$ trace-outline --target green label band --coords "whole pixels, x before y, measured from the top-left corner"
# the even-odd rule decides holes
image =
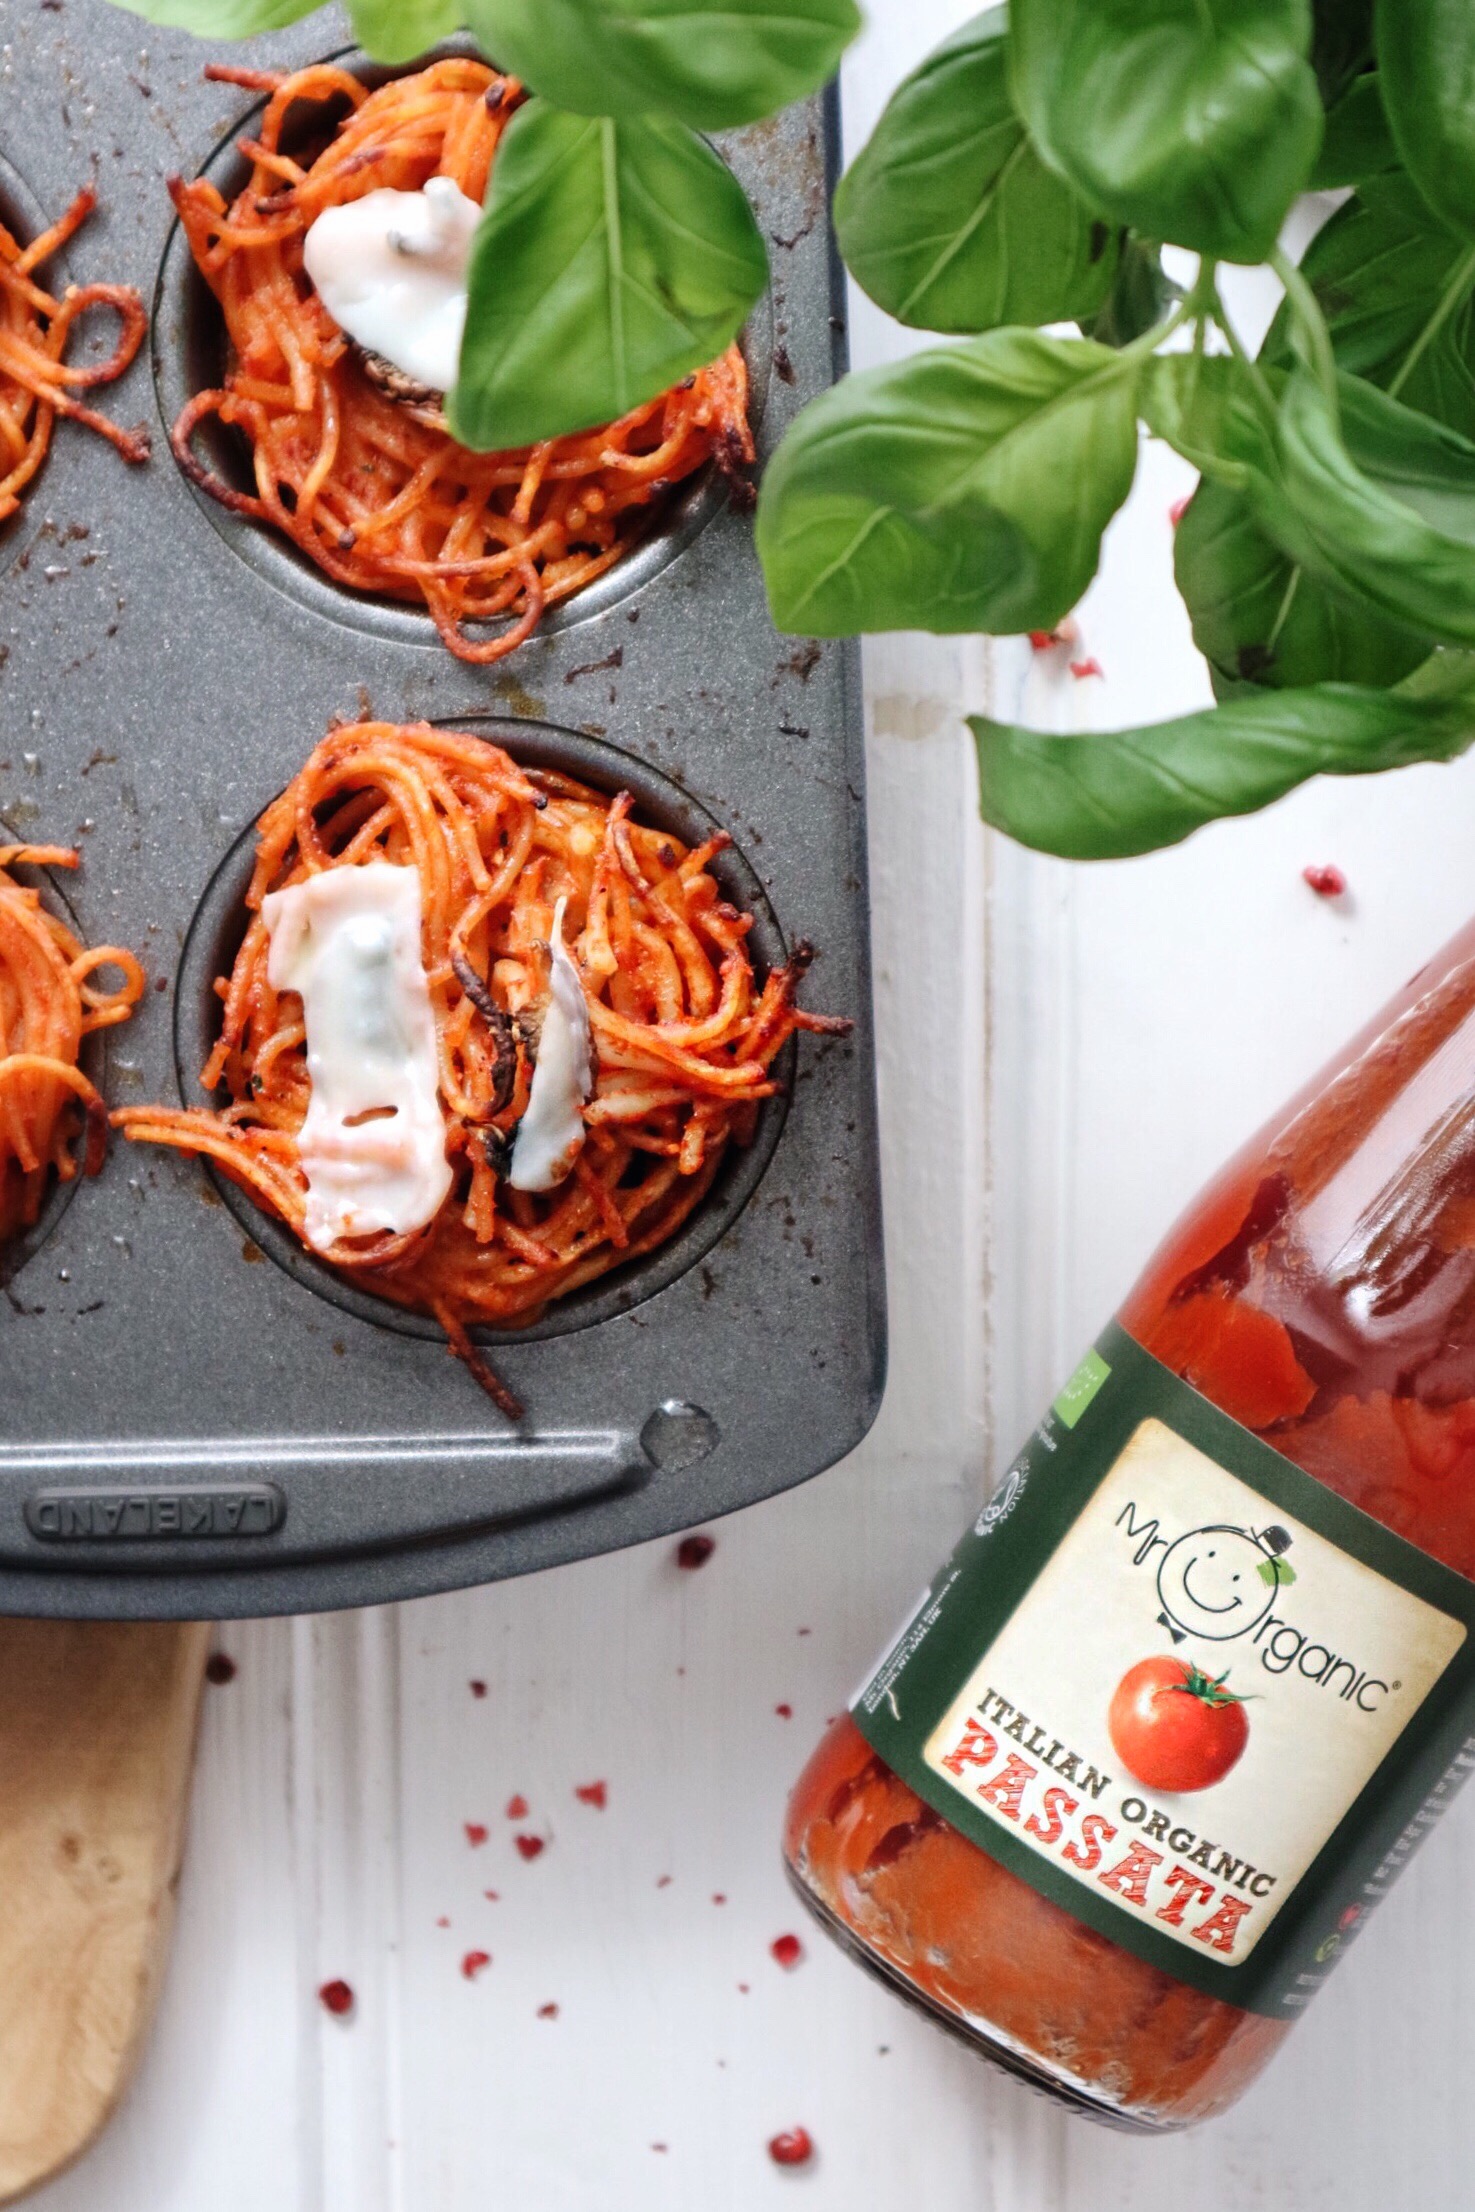
[[[1475,1587],[1311,1478],[1200,1397],[1113,1323],[1070,1380],[852,1708],[870,1744],[926,1801],[993,1858],[1099,1932],[1199,1991],[1277,2018],[1300,2010],[1475,1764]]]

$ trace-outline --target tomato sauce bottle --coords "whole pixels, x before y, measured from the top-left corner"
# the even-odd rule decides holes
[[[1475,932],[1473,923],[1227,1167],[1177,1224],[844,1716],[831,1726],[792,1793],[784,1851],[799,1892],[831,1934],[896,1989],[1012,2071],[1096,2117],[1155,2131],[1218,2113],[1254,2079],[1475,1761]]]

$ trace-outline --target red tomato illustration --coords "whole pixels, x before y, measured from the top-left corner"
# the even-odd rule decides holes
[[[1121,1764],[1147,1788],[1168,1793],[1204,1789],[1222,1780],[1239,1760],[1248,1738],[1248,1722],[1243,1700],[1226,1686],[1224,1677],[1211,1678],[1188,1660],[1165,1653],[1139,1662],[1125,1673],[1112,1698],[1107,1719],[1111,1740]]]

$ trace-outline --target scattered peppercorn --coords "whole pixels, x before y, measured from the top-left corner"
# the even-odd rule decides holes
[[[342,2017],[351,2012],[355,2001],[353,1989],[347,1981],[340,1978],[327,1981],[321,1986],[318,1994],[323,2007],[333,2016]]]
[[[206,1662],[205,1675],[207,1681],[215,1685],[226,1685],[236,1677],[238,1670],[236,1662],[227,1654],[221,1651],[211,1652]]]
[[[1335,898],[1345,894],[1347,887],[1346,877],[1335,864],[1312,865],[1303,868],[1303,879],[1316,895],[1325,898]]]
[[[520,1834],[515,1838],[516,1848],[525,1861],[533,1861],[545,1850],[545,1839],[535,1834]]]
[[[519,1793],[509,1799],[505,1809],[506,1817],[512,1820],[524,1819],[529,1811],[529,1804],[525,1797]]]
[[[793,1718],[793,1706],[787,1702],[780,1702],[774,1707],[775,1715],[786,1719]]]
[[[597,1809],[605,1809],[607,1804],[607,1785],[605,1781],[600,1780],[586,1785],[576,1785],[574,1793],[579,1801]]]
[[[813,2140],[805,2128],[797,2127],[791,2130],[779,2133],[769,2140],[768,2147],[769,2156],[775,2164],[783,2166],[797,2166],[807,2164],[814,2155]]]
[[[537,2016],[541,2019],[556,2019],[559,2014],[559,2005],[555,2002],[548,2002],[538,2008]]]
[[[790,1970],[797,1966],[803,1958],[803,1949],[800,1939],[792,1933],[785,1933],[776,1938],[770,1946],[771,1955],[781,1967]]]
[[[480,1679],[472,1679],[469,1684],[471,1693],[475,1699],[484,1699],[487,1695],[487,1685],[485,1681]]]
[[[485,1824],[478,1822],[465,1822],[464,1829],[468,1843],[473,1848],[483,1846],[488,1840],[489,1830]]]
[[[716,1549],[716,1539],[705,1533],[695,1533],[682,1539],[677,1548],[677,1564],[682,1570],[694,1571],[705,1565]]]
[[[461,1963],[461,1971],[464,1978],[471,1981],[492,1963],[491,1955],[482,1950],[470,1950],[464,1956]]]

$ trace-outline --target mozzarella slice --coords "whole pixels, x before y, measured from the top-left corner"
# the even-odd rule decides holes
[[[297,1145],[308,1185],[305,1233],[310,1246],[324,1251],[342,1237],[411,1233],[432,1221],[452,1187],[452,1173],[445,1154],[446,1122],[439,1095],[436,1030],[421,950],[421,890],[417,870],[382,862],[331,868],[265,898],[262,910],[270,941],[267,976],[276,991],[296,991],[303,1001],[311,1098]]]
[[[536,1193],[554,1188],[569,1176],[585,1137],[582,1109],[593,1089],[593,1048],[587,1005],[577,967],[564,946],[562,934],[565,900],[557,901],[551,938],[550,994],[543,1021],[526,1112],[518,1126],[507,1180],[512,1188]]]
[[[381,188],[352,201],[325,209],[309,228],[304,239],[305,268],[331,318],[366,350],[380,356],[415,382],[442,394],[455,384],[467,308],[468,267],[472,242],[482,211],[447,177],[435,176],[418,193]]]

